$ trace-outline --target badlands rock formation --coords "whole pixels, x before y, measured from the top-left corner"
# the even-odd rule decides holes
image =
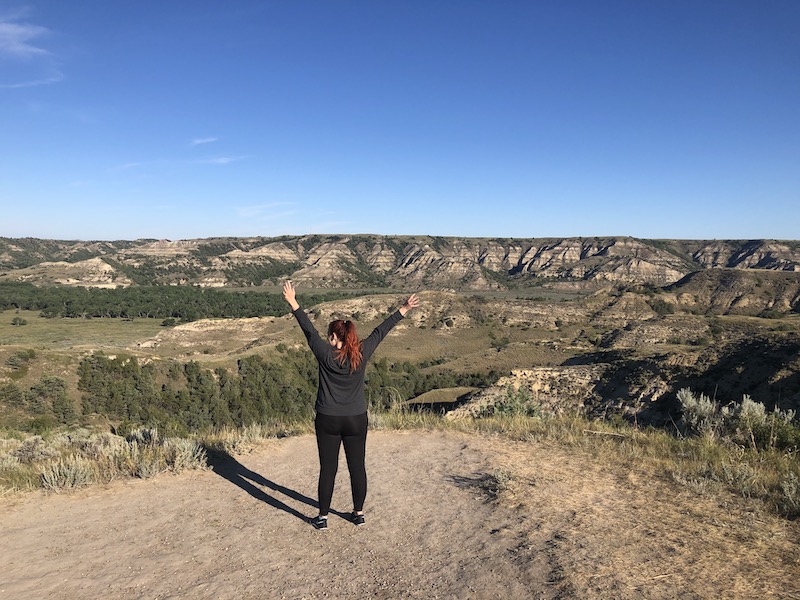
[[[594,287],[604,284],[647,284],[661,286],[673,284],[692,272],[713,268],[770,270],[788,272],[800,272],[800,242],[767,241],[708,241],[648,240],[623,237],[500,239],[478,238],[447,238],[427,236],[313,235],[275,238],[215,238],[191,240],[154,240],[91,242],[0,238],[0,281],[31,281],[42,284],[59,282],[68,285],[190,284],[205,287],[275,285],[288,276],[304,286],[317,288],[368,287],[413,288],[471,290],[492,290],[533,286],[545,282],[568,282],[572,285]],[[47,263],[67,263],[66,275]]]

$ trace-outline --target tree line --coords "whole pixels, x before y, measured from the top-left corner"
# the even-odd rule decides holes
[[[171,318],[189,321],[202,318],[221,317],[238,318],[262,316],[278,316],[287,312],[286,304],[281,294],[250,291],[227,291],[186,286],[153,286],[107,289],[52,286],[39,287],[23,282],[1,282],[0,287],[0,310],[16,309],[38,311],[44,317],[91,318]],[[301,301],[306,306],[355,295],[335,292],[300,295]]]
[[[313,412],[317,383],[317,364],[309,351],[284,348],[271,356],[251,355],[238,360],[235,369],[204,369],[196,360],[184,363],[175,360],[142,362],[134,356],[109,356],[99,353],[85,357],[77,367],[79,399],[69,398],[65,380],[48,374],[25,391],[13,382],[0,386],[0,403],[15,408],[26,416],[19,428],[40,432],[58,424],[71,424],[81,416],[102,415],[124,429],[141,426],[157,427],[170,435],[182,435],[228,426],[240,427],[255,423],[290,422],[310,418]],[[384,358],[368,365],[366,395],[372,409],[379,410],[434,389],[461,386],[483,387],[493,384],[501,373],[461,373],[425,368],[422,363],[391,363]]]

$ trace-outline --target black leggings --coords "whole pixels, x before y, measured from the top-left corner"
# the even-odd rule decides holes
[[[320,471],[318,488],[319,510],[320,515],[327,515],[330,507],[338,466],[339,447],[343,442],[344,446],[351,483],[354,511],[362,511],[367,491],[367,479],[365,465],[365,454],[367,430],[367,413],[353,416],[333,416],[317,413],[315,420],[315,426],[320,462]]]

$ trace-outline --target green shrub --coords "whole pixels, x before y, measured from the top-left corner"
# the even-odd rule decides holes
[[[25,426],[25,430],[38,435],[44,435],[50,432],[57,424],[55,418],[51,415],[47,414],[43,415],[37,416],[30,420]]]
[[[24,394],[17,384],[12,382],[4,385],[0,385],[0,404],[5,404],[9,406],[20,407],[24,407]]]
[[[20,366],[20,365],[28,362],[36,357],[36,353],[34,349],[28,349],[26,350],[21,350],[17,351],[10,356],[6,360],[6,364],[13,368]]]
[[[771,319],[781,319],[784,315],[783,313],[775,309],[766,309],[759,314],[760,318]]]
[[[499,352],[504,349],[509,345],[510,341],[509,337],[505,336],[499,339],[497,339],[490,335],[491,339],[490,346],[495,349]]]
[[[675,306],[672,304],[660,298],[653,298],[647,301],[647,302],[653,310],[655,312],[660,316],[663,317],[667,315],[675,313]]]

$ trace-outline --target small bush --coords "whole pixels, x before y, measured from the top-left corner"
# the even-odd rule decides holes
[[[655,313],[662,317],[671,314],[675,313],[675,306],[672,304],[660,298],[654,298],[647,301]]]
[[[179,473],[185,470],[200,469],[207,467],[207,458],[205,450],[198,442],[194,440],[173,438],[169,440],[167,444],[167,458],[174,472]]]
[[[766,309],[761,312],[759,316],[766,319],[779,319],[785,316],[781,312],[775,309]]]
[[[11,454],[4,454],[0,456],[0,472],[16,469],[21,464],[19,458]]]
[[[23,350],[17,351],[11,355],[5,360],[5,364],[14,370],[21,368],[33,359],[36,355],[35,350],[31,349]]]
[[[512,386],[508,385],[505,390],[504,397],[500,400],[483,407],[478,416],[482,418],[494,416],[526,416],[531,417],[542,415],[541,407],[533,401],[530,389],[522,385],[516,389]]]
[[[707,396],[703,394],[695,395],[689,388],[684,388],[678,391],[677,398],[682,406],[682,422],[686,431],[696,434],[705,435],[714,435],[719,426],[721,419],[719,412],[719,406]]]
[[[154,445],[162,443],[157,428],[138,428],[133,430],[126,436],[126,440],[131,443],[135,442],[141,445]]]
[[[42,437],[38,435],[24,440],[20,447],[15,450],[12,454],[23,464],[28,464],[46,461],[58,456],[58,451],[54,449],[44,441]]]
[[[53,428],[57,426],[57,422],[53,416],[48,414],[36,416],[25,425],[25,430],[38,435],[43,435],[49,433]]]
[[[790,471],[781,482],[781,486],[782,496],[779,501],[777,507],[779,512],[790,518],[795,518],[800,516],[800,478],[794,473]]]
[[[682,407],[682,422],[685,432],[713,437],[723,437],[742,446],[748,446],[755,450],[789,450],[800,447],[800,428],[795,422],[795,412],[791,410],[783,411],[776,407],[768,414],[764,405],[751,399],[748,395],[744,395],[741,402],[723,406],[712,400],[703,394],[696,395],[685,387],[678,392],[677,397]]]
[[[709,331],[710,335],[714,337],[719,336],[725,330],[719,318],[714,318],[709,319],[709,325],[708,323]]]
[[[164,453],[159,451],[159,447],[146,444],[141,444],[135,440],[129,443],[129,464],[130,474],[141,479],[148,479],[168,469],[164,456]]]
[[[759,476],[757,471],[752,467],[746,463],[725,463],[721,466],[725,482],[736,490],[745,498],[751,498],[760,496],[764,493],[763,486],[759,486]]]
[[[71,455],[47,466],[41,475],[41,485],[45,490],[57,492],[87,485],[96,481],[95,468],[91,461],[78,455]]]

